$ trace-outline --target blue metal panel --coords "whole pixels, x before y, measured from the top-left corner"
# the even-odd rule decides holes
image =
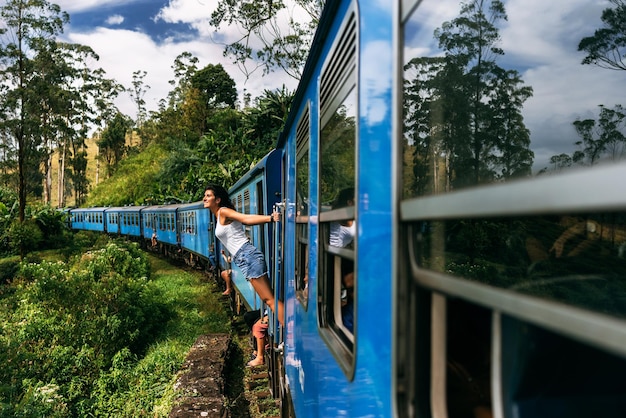
[[[179,243],[177,231],[177,211],[180,206],[179,204],[172,205],[150,206],[142,210],[142,216],[145,224],[147,220],[151,219],[155,228],[143,227],[143,237],[150,240],[155,231],[158,241],[172,245],[178,245]]]
[[[210,260],[212,259],[212,264],[215,264],[215,249],[211,250],[211,244],[213,241],[211,237],[213,233],[210,220],[210,211],[204,208],[203,201],[180,205],[178,209],[178,214],[180,229],[180,241],[183,248]]]
[[[309,301],[307,309],[296,299],[293,280],[289,281],[286,298],[285,372],[297,417],[360,416],[393,417],[392,362],[392,299],[393,281],[390,268],[392,241],[392,198],[389,187],[393,182],[391,109],[393,85],[393,8],[381,3],[371,3],[357,12],[359,29],[358,48],[358,79],[357,172],[358,178],[356,202],[358,239],[357,268],[355,347],[355,371],[352,381],[346,377],[318,330],[318,310],[316,293],[318,277],[319,232],[315,219],[319,213],[318,192],[319,188],[318,157],[319,107],[317,79],[335,36],[351,1],[332,2],[333,10],[324,14],[317,37],[318,42],[329,42],[316,45],[310,57],[290,115],[284,136],[279,141],[279,146],[284,148],[287,156],[285,233],[287,237],[295,236],[295,161],[296,155],[295,132],[298,115],[304,103],[309,99],[311,104],[310,205],[311,214],[309,256]],[[284,272],[287,278],[293,277],[295,249],[290,239],[286,239]],[[359,64],[367,59],[368,65]]]

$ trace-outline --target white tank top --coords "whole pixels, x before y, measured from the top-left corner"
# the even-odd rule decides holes
[[[245,233],[243,225],[238,221],[233,221],[227,225],[222,225],[219,220],[219,212],[218,210],[217,223],[215,233],[217,237],[226,248],[230,255],[234,257],[237,252],[243,245],[249,241]]]

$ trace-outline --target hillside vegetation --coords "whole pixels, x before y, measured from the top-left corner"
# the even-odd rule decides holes
[[[68,263],[61,258],[21,263],[14,279],[0,288],[0,356],[3,366],[0,370],[0,416],[57,417],[112,416],[120,417],[167,416],[174,398],[173,379],[188,350],[199,334],[230,331],[229,318],[220,305],[214,283],[208,283],[200,272],[192,273],[173,268],[163,261],[149,256],[132,243],[108,240],[105,236],[79,233],[77,239],[88,247],[77,246]]]

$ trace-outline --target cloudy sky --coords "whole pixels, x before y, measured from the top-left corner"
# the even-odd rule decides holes
[[[593,36],[595,31],[603,26],[601,15],[603,10],[614,6],[607,0],[504,0],[508,20],[497,23],[501,40],[499,45],[506,54],[496,59],[501,68],[518,70],[525,86],[533,87],[533,96],[526,101],[523,107],[524,123],[531,133],[531,148],[535,154],[534,171],[549,166],[549,157],[562,153],[571,154],[578,149],[574,143],[580,139],[573,126],[573,122],[579,119],[598,119],[599,104],[612,108],[618,104],[626,105],[624,94],[626,71],[609,70],[581,63],[586,54],[577,50],[582,38]],[[442,55],[437,41],[433,36],[433,31],[458,16],[460,11],[459,0],[423,1],[412,18],[412,32],[406,48],[406,57]]]
[[[254,98],[266,89],[278,89],[284,84],[292,90],[297,86],[296,81],[282,73],[270,74],[262,78],[260,69],[247,80],[242,71],[222,55],[224,42],[231,42],[241,36],[236,26],[215,34],[207,22],[218,1],[213,0],[50,0],[70,14],[70,25],[66,27],[63,36],[69,42],[91,46],[101,59],[93,66],[103,68],[109,77],[128,87],[132,87],[132,73],[140,69],[147,72],[144,83],[150,87],[145,96],[148,111],[157,109],[159,99],[165,99],[172,86],[167,82],[174,79],[172,66],[176,57],[184,52],[189,52],[199,59],[199,68],[212,64],[222,64],[229,75],[235,80],[240,96],[245,88]],[[125,94],[117,101],[121,111],[134,118],[136,114],[135,108],[129,96]],[[289,13],[298,13],[292,8]]]

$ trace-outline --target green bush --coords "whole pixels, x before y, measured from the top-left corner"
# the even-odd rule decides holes
[[[15,416],[79,416],[91,415],[92,402],[91,393],[102,372],[113,366],[115,358],[127,352],[132,356],[142,354],[158,333],[163,323],[171,319],[171,310],[164,302],[159,290],[149,281],[149,265],[145,255],[133,244],[111,243],[104,248],[86,253],[70,267],[61,262],[23,263],[17,276],[10,302],[3,307],[0,340],[3,367],[0,371],[0,381],[9,382],[11,389],[8,393],[0,392],[0,403],[11,406]],[[54,386],[54,401],[40,396]]]
[[[0,259],[0,285],[5,284],[11,281],[16,275],[19,269],[20,261],[18,257],[14,257],[4,258]]]
[[[27,217],[35,222],[45,238],[45,244],[46,248],[61,248],[65,246],[70,237],[66,222],[66,214],[46,204],[36,204],[27,207]]]
[[[23,222],[16,220],[9,226],[8,236],[11,249],[15,252],[19,252],[21,248],[26,252],[30,252],[39,248],[42,241],[43,236],[42,232],[34,220],[30,219]]]

